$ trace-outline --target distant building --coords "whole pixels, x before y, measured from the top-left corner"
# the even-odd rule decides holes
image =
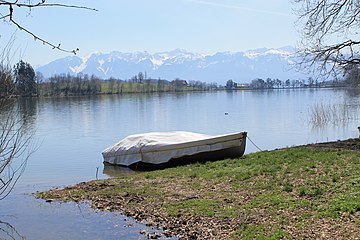
[[[250,84],[248,83],[237,83],[236,85],[236,89],[249,89],[250,88]]]
[[[186,80],[185,80],[175,79],[177,80],[173,80],[172,83],[171,81],[172,85],[179,86],[187,86],[188,84]]]

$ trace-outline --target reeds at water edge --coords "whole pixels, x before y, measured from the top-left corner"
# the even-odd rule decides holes
[[[320,127],[329,124],[335,125],[347,123],[351,121],[358,120],[360,116],[359,117],[359,112],[360,106],[350,105],[345,103],[343,104],[338,104],[319,102],[321,103],[317,103],[309,108],[309,121],[312,125],[316,127]]]

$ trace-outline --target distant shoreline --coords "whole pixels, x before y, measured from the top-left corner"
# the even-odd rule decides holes
[[[320,87],[292,87],[270,88],[246,88],[226,89],[225,87],[219,88],[200,89],[189,87],[184,87],[180,89],[170,89],[166,91],[123,91],[109,92],[79,93],[68,93],[64,92],[52,93],[53,94],[43,92],[36,94],[29,95],[25,96],[15,95],[0,96],[0,99],[14,99],[22,97],[37,97],[41,98],[46,97],[70,97],[93,96],[115,95],[132,94],[151,94],[174,93],[197,92],[207,92],[226,91],[230,92],[243,91],[265,91],[288,90],[311,89],[354,89],[349,86],[322,86]]]

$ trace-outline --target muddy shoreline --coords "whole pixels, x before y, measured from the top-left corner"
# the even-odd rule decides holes
[[[278,238],[358,239],[358,230],[360,226],[360,211],[334,218],[310,218],[300,222],[307,227],[297,227],[304,211],[312,214],[307,206],[289,211],[285,208],[268,211],[267,207],[256,206],[251,209],[239,208],[239,206],[252,206],[262,194],[271,196],[272,192],[267,189],[256,189],[256,183],[264,180],[268,181],[268,175],[256,175],[251,182],[245,177],[238,182],[239,187],[234,188],[236,179],[226,176],[222,176],[220,181],[209,178],[203,178],[195,174],[188,177],[163,177],[159,174],[155,176],[147,174],[139,178],[126,177],[86,182],[62,189],[54,189],[37,195],[49,202],[56,201],[71,201],[78,202],[89,201],[93,209],[104,211],[118,211],[139,221],[163,230],[163,234],[168,237],[175,236],[181,239],[238,239],[238,231],[249,231],[249,226],[261,226],[267,223],[272,232],[280,231]],[[357,138],[348,140],[313,144],[302,146],[302,148],[321,151],[334,150],[341,152],[345,150],[360,151],[360,142]],[[291,196],[294,201],[318,201],[309,194],[304,196],[291,189],[291,191],[280,190],[287,196]],[[144,232],[148,238],[156,239],[162,237],[159,235],[152,235]],[[244,187],[250,184],[254,184],[254,191],[250,191]],[[277,215],[281,215],[285,222],[280,224]],[[291,184],[292,188],[297,188],[296,182]],[[192,204],[198,208],[190,207],[184,204]],[[298,178],[297,182],[306,180]],[[207,213],[207,209],[212,211]]]

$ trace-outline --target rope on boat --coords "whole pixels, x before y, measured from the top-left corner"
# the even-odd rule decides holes
[[[249,140],[259,151],[264,151],[258,147],[249,137],[247,134],[248,141]]]

